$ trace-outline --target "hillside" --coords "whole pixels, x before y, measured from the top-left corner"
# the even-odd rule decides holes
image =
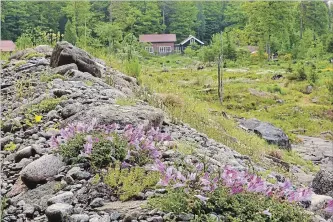
[[[180,121],[178,117],[153,106],[164,102],[160,95],[150,93],[138,84],[136,79],[107,66],[102,60],[94,58],[86,52],[66,42],[61,42],[53,49],[45,45],[17,52],[10,57],[8,61],[1,61],[2,70],[1,91],[1,170],[2,221],[206,221],[332,221],[332,172],[329,168],[321,170],[316,176],[312,184],[316,194],[301,185],[301,181],[293,180],[298,185],[293,187],[286,175],[293,175],[299,166],[291,164],[288,173],[280,171],[281,167],[274,161],[266,158],[264,163],[253,157],[240,154],[227,144],[222,143]],[[256,136],[236,138],[242,141]]]

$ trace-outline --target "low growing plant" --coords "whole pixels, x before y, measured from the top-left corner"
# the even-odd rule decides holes
[[[17,146],[15,143],[11,142],[10,143],[5,145],[4,149],[7,151],[12,151],[16,150]]]
[[[141,192],[146,189],[151,188],[155,186],[159,179],[159,173],[155,172],[146,172],[142,167],[136,167],[121,169],[120,164],[116,164],[115,167],[110,167],[107,173],[104,178],[105,185],[106,184],[117,191],[116,192],[119,196],[120,200],[124,201],[136,196]]]

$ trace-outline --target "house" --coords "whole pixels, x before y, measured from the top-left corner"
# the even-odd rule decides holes
[[[248,51],[252,54],[257,53],[259,51],[259,47],[257,46],[252,46],[248,45],[247,47]]]
[[[168,54],[174,52],[175,48],[176,36],[175,34],[147,34],[145,35],[140,35],[139,37],[139,41],[143,43],[151,43],[151,46],[147,46],[146,49],[148,52],[153,53],[164,54]]]
[[[176,46],[176,51],[179,52],[184,52],[185,48],[191,44],[195,43],[199,45],[200,46],[204,45],[204,43],[195,37],[191,35],[190,34],[188,38],[187,38],[179,44],[177,45]]]
[[[0,51],[3,52],[11,52],[15,51],[16,46],[14,42],[10,40],[0,40]]]

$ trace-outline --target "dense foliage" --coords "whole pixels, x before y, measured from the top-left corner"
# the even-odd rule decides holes
[[[211,41],[213,34],[223,31],[227,40],[226,49],[226,55],[232,59],[236,56],[233,47],[241,47],[249,45],[258,46],[269,55],[273,53],[286,54],[292,54],[293,58],[321,58],[327,53],[332,53],[332,46],[333,38],[332,33],[333,16],[332,9],[327,2],[319,1],[281,2],[265,2],[261,1],[245,2],[170,2],[166,1],[158,2],[101,2],[85,1],[77,2],[73,1],[63,2],[38,2],[34,5],[27,2],[5,1],[2,5],[1,25],[2,38],[16,40],[20,48],[47,42],[51,44],[60,39],[64,39],[83,48],[108,46],[108,52],[116,52],[123,47],[122,42],[129,33],[137,37],[141,34],[154,33],[176,33],[179,42],[189,35],[195,35],[206,43]]]

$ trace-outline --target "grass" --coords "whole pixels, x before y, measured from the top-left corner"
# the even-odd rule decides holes
[[[15,64],[14,69],[15,67],[15,69],[27,63],[27,61],[23,60],[19,61]]]
[[[132,106],[136,104],[136,100],[132,98],[118,98],[115,103],[118,105],[123,106]]]
[[[45,73],[40,76],[40,81],[43,82],[47,82],[45,83],[53,81],[55,79],[60,79],[64,80],[67,78],[62,75],[58,74],[54,74],[50,75],[50,74]]]
[[[222,106],[218,103],[217,91],[216,68],[210,67],[197,71],[194,66],[195,62],[183,57],[174,55],[170,57],[158,57],[146,60],[141,77],[141,83],[152,91],[161,94],[177,95],[183,106],[175,106],[164,103],[166,111],[173,117],[173,121],[179,121],[186,122],[199,131],[245,155],[249,156],[257,162],[261,162],[262,157],[279,149],[267,143],[255,135],[247,133],[238,127],[234,120],[223,117],[222,112],[240,117],[254,118],[271,123],[276,126],[282,128],[291,139],[296,142],[296,135],[290,131],[302,128],[306,130],[305,135],[317,136],[324,131],[332,130],[331,118],[328,114],[332,108],[326,87],[321,84],[329,74],[323,70],[315,87],[312,94],[308,95],[302,93],[299,88],[304,88],[308,83],[303,81],[290,81],[286,79],[272,80],[273,73],[284,73],[284,69],[289,65],[285,64],[275,67],[267,67],[263,69],[249,67],[247,71],[224,71],[224,101]],[[308,171],[315,171],[318,169],[310,162],[304,161],[298,154],[281,150],[282,161],[301,165]],[[254,89],[265,93],[265,96],[251,94],[250,89]],[[319,103],[304,103],[305,99],[310,102],[313,97],[319,97]],[[162,64],[168,64],[169,72],[160,72],[163,68]],[[206,92],[202,90],[208,88],[213,90]],[[276,100],[282,100],[284,103],[277,103]],[[156,106],[161,104],[151,103]],[[170,63],[165,63],[166,59]]]

